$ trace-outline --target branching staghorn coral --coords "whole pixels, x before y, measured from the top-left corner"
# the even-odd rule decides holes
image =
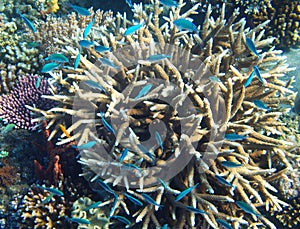
[[[90,180],[94,190],[104,190],[112,198],[103,206],[109,206],[111,210],[105,213],[117,223],[117,216],[128,217],[129,224],[144,228],[161,227],[166,224],[173,228],[195,227],[210,228],[217,228],[220,222],[227,222],[235,228],[244,226],[276,228],[269,214],[260,216],[261,209],[280,211],[287,204],[276,196],[277,189],[268,181],[268,177],[277,180],[293,168],[285,156],[295,146],[289,139],[289,131],[285,126],[279,104],[293,104],[294,94],[289,88],[292,82],[286,82],[281,79],[291,69],[286,64],[281,52],[271,47],[273,38],[263,39],[264,27],[267,22],[251,30],[245,27],[245,19],[236,21],[237,11],[225,21],[225,5],[217,19],[211,18],[211,8],[209,7],[199,35],[178,30],[172,22],[179,18],[185,18],[197,13],[197,5],[185,12],[181,12],[184,1],[179,1],[179,7],[170,9],[170,14],[165,24],[161,16],[162,6],[156,0],[153,14],[147,15],[142,4],[134,6],[134,18],[147,23],[132,35],[120,36],[132,25],[124,16],[118,15],[110,27],[99,29],[104,35],[97,42],[112,48],[113,52],[106,54],[98,53],[92,48],[88,48],[86,57],[81,54],[79,67],[74,72],[65,70],[51,73],[53,83],[62,85],[62,93],[46,97],[62,104],[45,112],[32,107],[33,111],[42,113],[49,121],[49,127],[53,127],[51,138],[58,134],[60,122],[65,122],[67,127],[57,145],[76,140],[81,151],[80,160],[84,167],[83,176]],[[252,39],[260,54],[260,59],[246,47],[246,37]],[[254,77],[250,85],[245,85],[254,69],[260,69],[262,78]],[[78,51],[71,47],[66,47],[65,52],[78,57]],[[262,101],[269,109],[257,105],[256,100]],[[225,131],[233,137],[223,136]],[[281,165],[277,167],[275,161],[280,161]],[[178,161],[187,163],[178,166]],[[122,45],[125,40],[129,46]],[[252,209],[247,211],[245,205]],[[163,124],[164,128],[158,129]]]

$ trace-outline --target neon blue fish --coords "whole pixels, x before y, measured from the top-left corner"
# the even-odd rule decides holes
[[[200,184],[198,182],[197,184],[193,186],[188,188],[183,191],[175,198],[175,202],[179,201],[180,200],[188,194]]]
[[[90,87],[95,89],[99,89],[104,92],[106,93],[106,90],[102,87],[100,83],[90,80],[83,80],[84,83]]]
[[[92,27],[94,23],[95,19],[93,18],[91,22],[87,25],[83,33],[83,38],[85,39],[88,35],[89,34]]]
[[[160,147],[162,151],[164,150],[163,145],[163,141],[161,137],[161,136],[158,131],[155,131],[155,135],[156,141]]]
[[[167,7],[177,7],[178,5],[179,4],[175,1],[171,0],[159,0],[159,2],[163,5]]]
[[[99,207],[99,205],[103,202],[100,201],[98,201],[92,204],[86,208],[85,207],[85,211],[87,211],[91,209]]]
[[[128,219],[122,216],[116,215],[114,216],[113,216],[110,218],[116,219],[121,222],[127,225],[130,225],[131,223]]]
[[[260,109],[268,111],[269,110],[271,109],[265,105],[267,104],[264,103],[260,100],[253,100],[253,102],[255,105],[256,106]]]
[[[227,133],[229,134],[225,134],[225,136],[224,136],[226,140],[233,141],[239,141],[244,140],[248,137],[246,136],[233,133]]]
[[[109,214],[110,218],[112,216],[117,206],[117,203],[119,198],[116,193],[115,195],[114,193],[115,198],[113,204],[113,205]]]
[[[83,15],[84,16],[90,16],[91,14],[87,9],[76,5],[74,5],[70,3],[69,2],[69,6],[79,14]]]
[[[222,161],[220,164],[225,167],[231,168],[235,168],[243,166],[242,165],[242,164],[229,161]]]
[[[164,224],[161,228],[162,229],[167,229],[168,228],[168,224]]]
[[[221,82],[221,80],[216,76],[210,76],[209,79],[213,82]]]
[[[146,59],[149,61],[152,62],[156,62],[169,58],[170,60],[171,56],[170,55],[162,54],[155,54],[150,56]]]
[[[126,193],[123,194],[133,203],[139,206],[143,206],[143,203],[139,200],[132,196]]]
[[[145,201],[153,205],[157,206],[162,207],[162,205],[160,205],[149,196],[148,194],[142,193],[142,195]]]
[[[76,70],[78,68],[80,60],[81,54],[80,55],[81,50],[81,48],[74,62],[74,70]]]
[[[100,112],[99,115],[101,118],[103,124],[106,129],[110,132],[115,135],[115,132],[112,126],[106,121],[104,117],[104,113]]]
[[[55,188],[51,188],[45,187],[38,185],[36,185],[36,187],[47,191],[53,194],[53,195],[64,196],[64,193],[61,191]]]
[[[42,67],[42,68],[41,72],[43,73],[47,73],[52,71],[60,66],[60,64],[51,62],[46,64]]]
[[[144,26],[145,23],[143,21],[142,23],[135,25],[134,25],[130,27],[124,32],[124,36],[130,35],[137,31]]]
[[[249,76],[244,84],[244,88],[245,87],[249,86],[253,79],[255,75],[255,73],[253,70],[252,72]]]
[[[221,219],[216,219],[216,222],[221,225],[224,229],[233,229],[231,225],[225,221]]]
[[[246,44],[249,50],[253,52],[256,56],[260,58],[260,55],[258,53],[254,43],[251,38],[246,37]]]
[[[255,64],[254,69],[255,75],[258,77],[259,81],[263,83],[264,85],[266,82],[262,77],[259,69]]]
[[[195,33],[197,32],[197,28],[195,24],[192,22],[188,20],[183,18],[179,18],[179,19],[173,21],[174,25],[180,30],[186,30],[190,32],[195,32]]]
[[[108,59],[106,58],[99,58],[100,62],[103,64],[116,69],[119,67],[117,66],[112,62]]]
[[[216,174],[215,177],[218,181],[219,182],[222,184],[227,186],[232,187],[232,184],[225,179],[219,175]]]
[[[72,147],[77,149],[80,150],[88,149],[93,147],[97,142],[95,141],[91,141],[89,142],[88,142],[84,144],[75,146],[76,145],[71,145]]]
[[[196,214],[208,214],[206,212],[197,208],[192,207],[190,206],[186,206],[186,209]]]
[[[120,163],[123,162],[123,161],[127,155],[128,151],[128,148],[126,148],[122,151],[119,161]]]
[[[45,204],[49,203],[52,198],[52,197],[55,195],[51,193],[40,203]]]
[[[92,223],[88,220],[83,218],[77,218],[73,217],[71,218],[67,217],[69,221],[80,224],[87,224],[88,225]]]
[[[86,48],[87,48],[94,45],[94,42],[86,40],[80,40],[79,43],[80,46]]]
[[[101,46],[96,46],[94,47],[96,51],[102,53],[102,52],[111,51],[111,48],[109,47],[103,46],[99,45]]]
[[[170,189],[167,185],[162,179],[158,178],[159,181],[162,185],[166,191],[170,190]]]
[[[130,8],[133,8],[133,5],[131,0],[126,0],[126,2]]]
[[[243,201],[236,201],[236,205],[241,208],[241,209],[247,213],[252,214],[259,217],[260,216],[262,215],[258,213],[250,206],[250,205]]]
[[[114,195],[115,196],[117,196],[115,192],[111,189],[109,185],[103,181],[99,179],[98,178],[96,182],[106,191]]]
[[[35,32],[37,31],[33,23],[22,14],[20,13],[18,9],[16,9],[16,13],[19,14],[19,15],[23,20],[27,26],[28,26],[31,31]]]
[[[59,53],[55,53],[45,58],[46,61],[50,60],[50,61],[65,62],[69,62],[69,59],[64,55]]]
[[[152,84],[148,84],[146,85],[140,90],[138,94],[135,98],[136,99],[138,99],[144,96],[151,90],[152,86]]]

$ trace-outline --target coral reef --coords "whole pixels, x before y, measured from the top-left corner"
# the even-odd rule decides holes
[[[91,32],[90,40],[111,48],[111,53],[97,53],[93,47],[85,48],[81,56],[74,48],[70,37],[61,35],[60,39],[65,46],[63,51],[73,57],[80,57],[79,68],[51,72],[51,83],[62,85],[61,93],[44,97],[61,103],[56,107],[46,111],[30,108],[50,120],[48,127],[53,127],[50,139],[60,133],[59,123],[65,123],[67,127],[60,137],[59,145],[77,141],[80,151],[80,162],[84,167],[83,176],[98,186],[92,190],[104,191],[111,197],[105,206],[110,208],[109,217],[115,220],[120,216],[129,218],[121,221],[144,228],[162,227],[165,223],[174,228],[195,227],[208,228],[217,228],[220,219],[237,228],[244,226],[253,227],[264,225],[270,228],[276,228],[269,213],[269,209],[276,213],[288,205],[278,197],[278,190],[268,181],[279,179],[294,169],[286,157],[295,146],[289,137],[290,131],[285,125],[280,104],[293,105],[294,92],[289,89],[293,80],[282,80],[285,74],[293,69],[288,67],[281,52],[272,48],[273,38],[263,39],[265,22],[252,29],[246,28],[244,19],[237,20],[238,11],[234,12],[229,19],[225,21],[225,3],[218,18],[211,17],[212,10],[209,5],[199,36],[183,30],[179,30],[172,22],[179,18],[187,18],[197,13],[199,3],[182,13],[182,0],[178,7],[170,8],[169,16],[162,18],[163,7],[155,0],[153,14],[147,14],[142,4],[135,5],[133,11],[136,22],[146,21],[132,35],[122,36],[134,23],[128,21],[125,15],[118,14],[98,29]],[[246,37],[253,40],[260,57],[253,54],[246,46]],[[147,142],[152,128],[161,136],[162,140]],[[158,127],[155,123],[165,124],[165,132]],[[258,213],[263,207],[268,211],[264,216]],[[177,166],[180,170],[177,174],[169,170]],[[180,165],[171,164],[179,160],[188,163]],[[256,101],[266,105],[263,109]],[[254,70],[258,77],[252,78]],[[232,166],[224,166],[227,161]]]
[[[50,90],[47,79],[42,78],[38,76],[30,75],[26,75],[21,77],[18,83],[14,89],[9,95],[4,95],[0,97],[0,116],[5,123],[15,124],[17,128],[32,130],[35,128],[36,124],[32,122],[32,118],[30,110],[25,106],[32,106],[43,109],[49,109],[55,105],[53,102],[43,98],[40,96],[50,94]]]
[[[17,178],[16,179],[16,175],[17,171],[15,167],[9,165],[9,161],[8,163],[7,159],[1,159],[0,168],[0,185],[5,187],[9,186],[15,182]]]

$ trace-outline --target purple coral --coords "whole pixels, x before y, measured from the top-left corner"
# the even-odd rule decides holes
[[[46,110],[54,106],[53,101],[43,98],[42,99],[42,95],[51,95],[48,80],[35,75],[26,75],[19,78],[19,82],[9,95],[4,95],[0,97],[0,118],[2,118],[5,123],[12,123],[16,125],[16,127],[24,129],[33,130],[36,124],[32,122],[32,118],[31,111],[24,106],[27,105],[35,107]]]

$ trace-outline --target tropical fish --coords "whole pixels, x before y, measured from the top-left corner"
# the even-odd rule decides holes
[[[124,160],[127,155],[128,151],[128,148],[126,148],[122,151],[119,161],[120,163]]]
[[[220,183],[227,186],[232,187],[232,184],[225,179],[219,175],[216,174],[215,177]]]
[[[104,113],[101,112],[96,115],[100,116],[104,126],[108,131],[115,135],[115,131],[111,125],[106,121],[104,117]]]
[[[77,148],[75,149],[82,150],[91,148],[98,142],[94,141],[90,141],[86,143],[81,145],[75,146],[76,145],[72,145],[71,144],[72,148]]]
[[[86,48],[90,47],[90,46],[94,45],[94,42],[87,40],[80,40],[79,43],[80,46]]]
[[[69,2],[69,6],[79,14],[83,15],[84,16],[90,16],[91,14],[87,9],[76,5],[74,5],[70,3]]]
[[[110,218],[114,213],[115,210],[117,206],[118,199],[119,199],[117,195],[118,194],[114,194],[115,198],[110,212],[109,214]]]
[[[38,77],[35,85],[35,88],[38,89],[40,85],[41,81],[41,77]]]
[[[163,141],[161,137],[161,136],[158,131],[155,131],[155,137],[156,141],[160,147],[162,151],[164,150],[163,145]]]
[[[221,80],[216,76],[210,76],[209,79],[213,82],[221,82]]]
[[[40,203],[45,204],[49,203],[52,198],[54,195],[55,194],[51,193]]]
[[[128,163],[124,164],[122,164],[122,165],[131,169],[134,169],[139,171],[140,173],[141,171],[141,169],[136,165]]]
[[[198,182],[197,184],[193,186],[188,188],[183,191],[175,198],[175,202],[180,200],[188,194],[200,184]]]
[[[168,228],[168,224],[164,224],[161,228],[162,229],[167,229]]]
[[[124,36],[127,36],[132,34],[141,28],[145,23],[146,22],[142,22],[142,23],[134,25],[130,27],[124,32]]]
[[[224,229],[233,229],[231,225],[225,221],[221,219],[216,219],[216,222],[221,225]]]
[[[63,196],[64,194],[63,192],[58,189],[54,188],[50,188],[41,186],[40,185],[36,185],[36,187],[47,191],[53,194],[54,195]]]
[[[245,87],[249,86],[253,79],[255,75],[255,73],[253,70],[251,73],[244,84],[244,88]]]
[[[76,70],[79,65],[80,59],[81,53],[80,55],[81,50],[81,48],[75,60],[74,65],[74,70]]]
[[[168,191],[169,189],[169,187],[167,185],[162,179],[158,178],[158,179],[164,188],[164,189]]]
[[[259,68],[255,65],[254,68],[255,75],[258,77],[259,81],[263,83],[264,84],[266,84],[266,80],[262,78]]]
[[[222,160],[221,165],[225,167],[232,168],[240,167],[243,165],[241,164],[229,161],[223,161]]]
[[[152,84],[148,84],[146,85],[140,90],[138,94],[135,98],[136,99],[138,99],[144,96],[151,90],[152,86]]]
[[[99,205],[103,202],[100,201],[98,201],[92,204],[86,208],[85,207],[85,211],[87,211],[91,209],[99,207]]]
[[[246,44],[249,50],[253,52],[256,56],[260,58],[260,55],[258,53],[254,43],[253,40],[247,37],[246,38]]]
[[[52,62],[45,64],[42,68],[41,72],[43,73],[47,73],[53,71],[55,69],[60,66],[60,64]]]
[[[236,201],[236,205],[241,208],[241,209],[247,213],[252,214],[256,216],[261,216],[261,214],[257,213],[250,205],[243,201]]]
[[[50,60],[50,61],[65,62],[69,62],[69,59],[64,55],[59,53],[55,53],[45,58],[46,61]]]
[[[174,7],[172,6],[177,7],[178,5],[178,3],[176,1],[170,0],[159,0],[160,3],[165,6],[170,7]]]
[[[111,51],[111,48],[109,47],[104,46],[100,45],[101,46],[96,46],[94,47],[96,51],[101,53],[102,52]]]
[[[149,56],[147,59],[148,61],[153,62],[157,62],[162,60],[168,58],[170,59],[171,57],[170,55],[162,54],[156,54]]]
[[[190,206],[186,206],[186,209],[196,214],[208,214],[206,212],[197,208],[192,207]]]
[[[119,67],[117,66],[112,62],[108,59],[106,58],[99,58],[99,61],[105,65],[106,65],[113,68],[117,69]]]
[[[195,24],[192,22],[184,18],[180,18],[178,19],[173,21],[174,25],[180,30],[186,30],[190,32],[195,32],[195,33],[197,32],[197,28]]]
[[[123,194],[133,203],[139,206],[143,206],[143,203],[139,200],[132,196],[126,193]]]
[[[14,129],[16,125],[11,123],[11,124],[6,125],[6,126],[3,132],[5,134],[9,132],[13,129]]]
[[[88,225],[92,223],[87,219],[81,218],[70,217],[72,218],[65,216],[67,217],[69,221],[80,224],[87,224]]]
[[[40,46],[41,44],[38,42],[28,42],[26,46],[29,48],[36,48]]]
[[[37,31],[33,23],[22,14],[20,13],[18,9],[16,9],[16,13],[19,14],[20,18],[21,17],[25,23],[29,28],[31,30],[34,32],[35,32]]]
[[[96,182],[106,191],[114,195],[115,196],[117,196],[117,194],[112,190],[108,184],[103,181],[99,179],[98,178]]]
[[[131,9],[133,6],[132,1],[130,0],[126,0],[126,2],[129,6]]]
[[[142,195],[145,201],[153,205],[157,206],[162,207],[162,205],[160,205],[147,194],[143,193],[142,194]]]
[[[243,140],[247,138],[247,136],[237,134],[233,133],[227,133],[229,134],[225,134],[225,136],[224,136],[226,140],[235,141],[239,141]]]
[[[91,22],[87,25],[83,33],[83,38],[85,39],[88,35],[89,34],[92,27],[95,21],[95,18],[93,18]]]
[[[128,219],[122,216],[115,215],[115,216],[110,217],[116,219],[119,221],[127,225],[130,225],[131,223]]]
[[[270,110],[270,108],[266,106],[267,105],[260,100],[253,100],[253,102],[255,105],[256,106],[260,109],[266,110],[266,111]]]
[[[106,92],[106,90],[102,87],[100,83],[90,80],[83,80],[84,83],[90,87],[95,89],[99,89],[104,92]]]

